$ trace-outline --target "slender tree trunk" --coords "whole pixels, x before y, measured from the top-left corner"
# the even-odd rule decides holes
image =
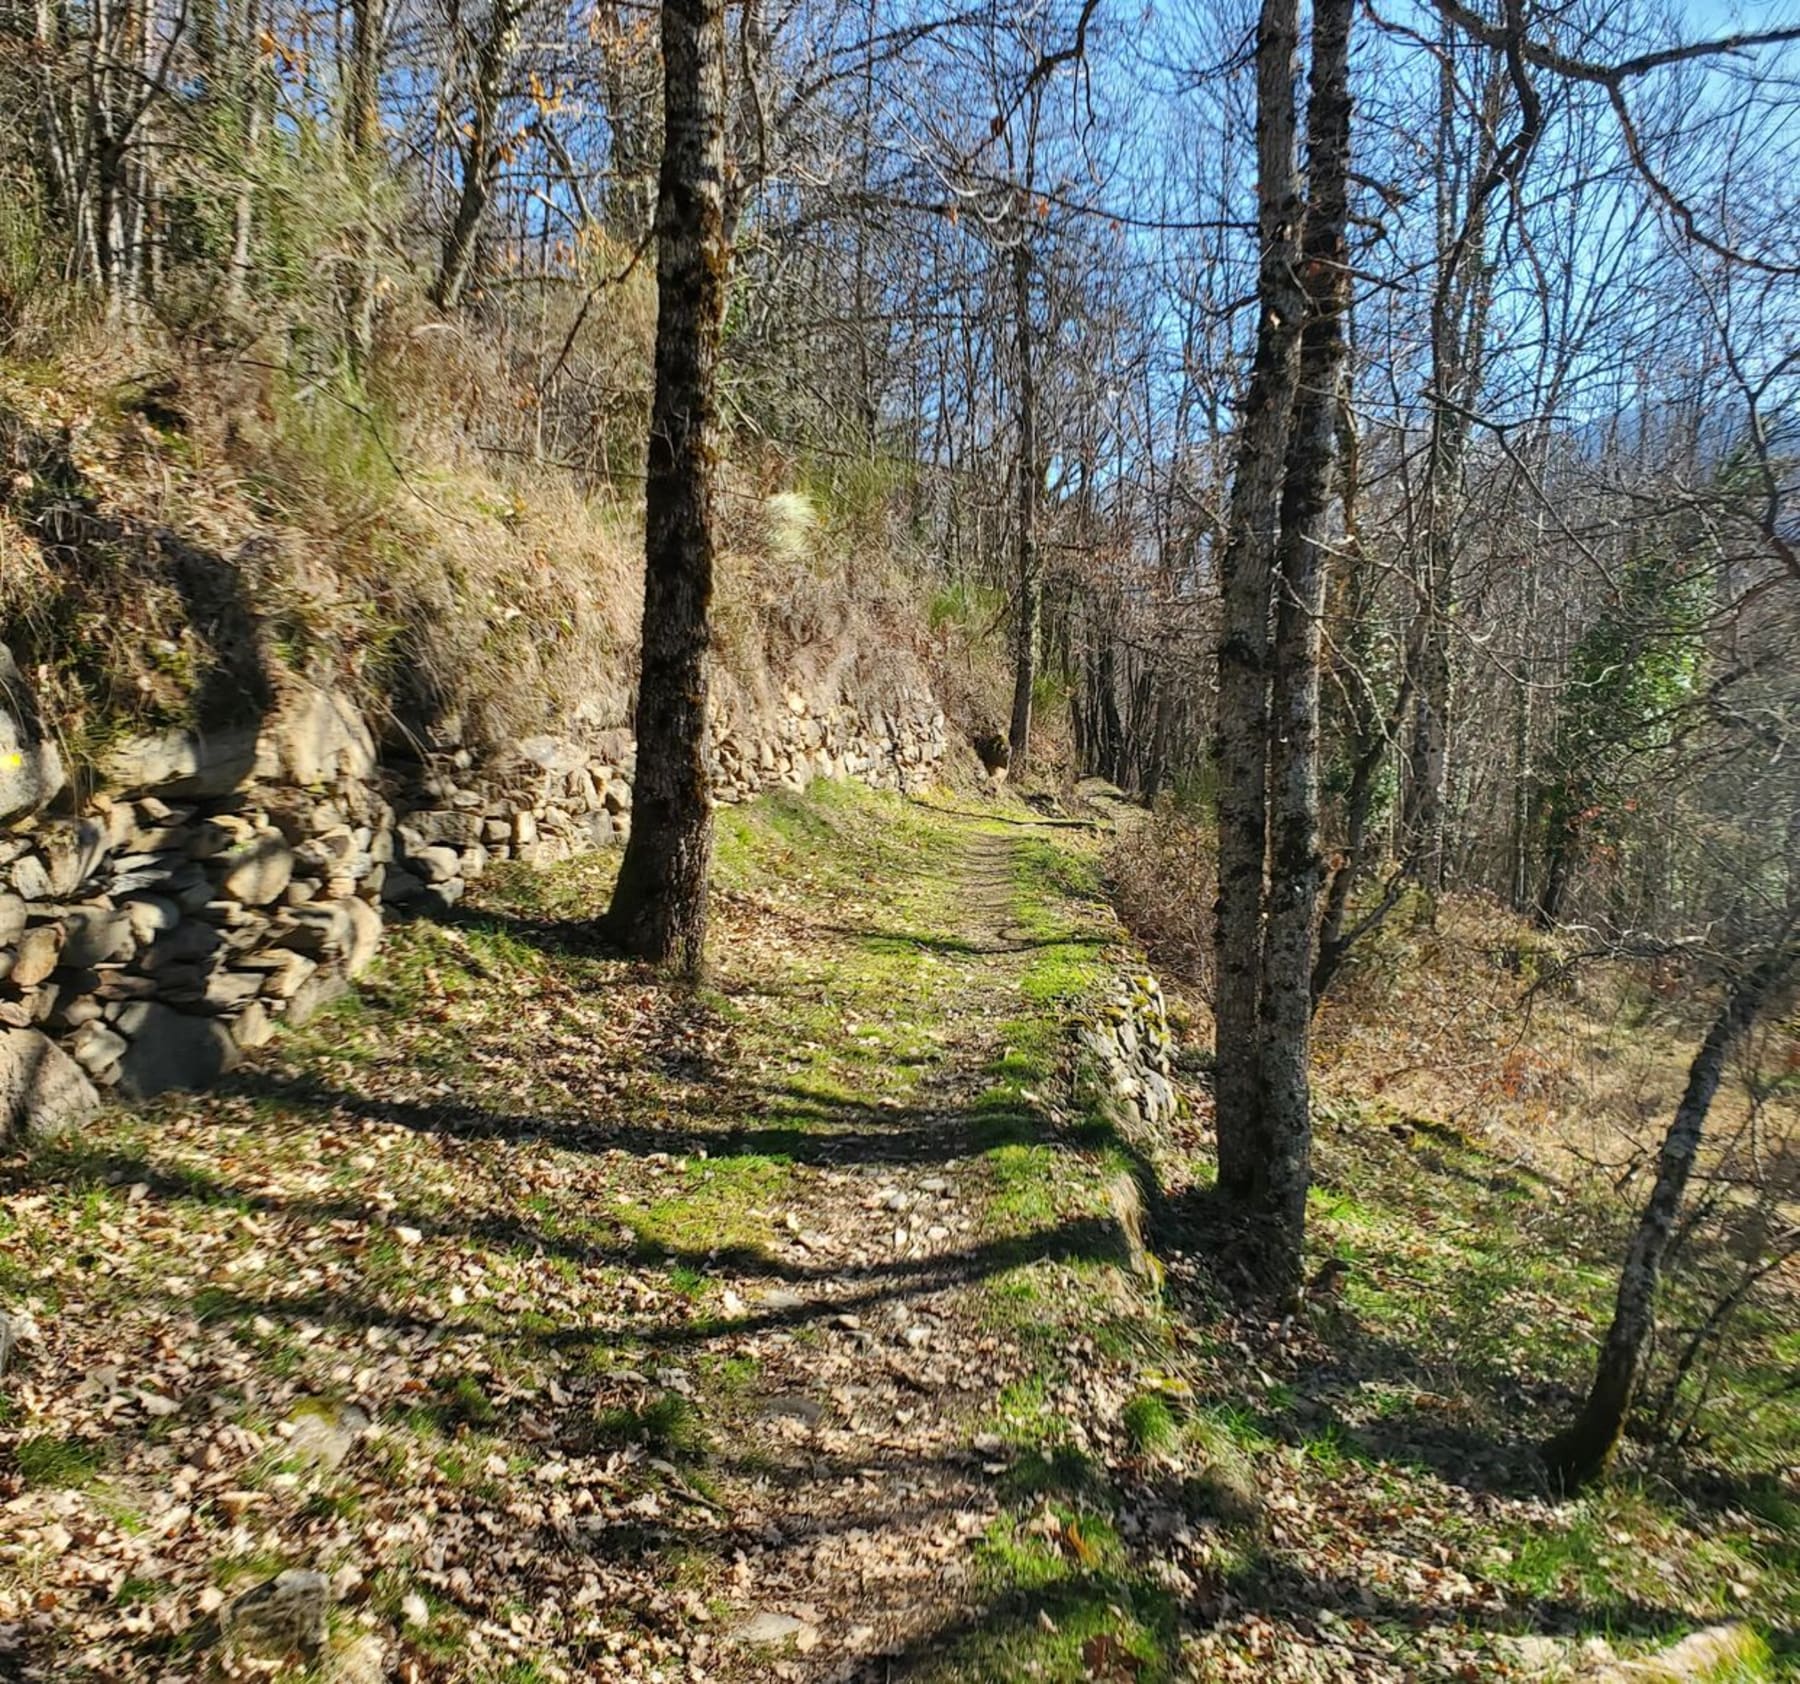
[[[1260,998],[1268,765],[1270,581],[1304,302],[1295,273],[1300,206],[1295,164],[1294,60],[1297,48],[1297,0],[1263,0],[1257,34],[1257,148],[1260,256],[1258,341],[1240,423],[1230,511],[1220,566],[1222,601],[1217,734],[1219,894],[1216,907],[1215,1080],[1219,1185],[1228,1198],[1245,1198],[1257,1187],[1268,1152],[1261,1115]]]
[[[1041,600],[1036,531],[1038,484],[1041,473],[1037,457],[1035,368],[1030,307],[1031,250],[1022,215],[1018,242],[1012,253],[1016,344],[1018,363],[1018,420],[1019,436],[1018,487],[1017,598],[1015,628],[1015,680],[1009,736],[1011,774],[1016,778],[1027,766],[1040,632]]]
[[[1377,926],[1397,899],[1398,880],[1373,912],[1346,929],[1351,894],[1367,870],[1371,839],[1370,833],[1382,763],[1398,734],[1410,701],[1411,675],[1403,672],[1396,697],[1385,717],[1368,670],[1375,660],[1376,598],[1380,577],[1362,550],[1359,527],[1360,478],[1359,445],[1347,392],[1340,395],[1337,419],[1340,485],[1348,571],[1341,617],[1347,624],[1336,679],[1348,696],[1351,773],[1344,800],[1344,843],[1342,856],[1328,877],[1312,979],[1314,1011],[1357,940]]]
[[[1733,985],[1690,1068],[1687,1084],[1661,1149],[1656,1181],[1629,1247],[1618,1287],[1614,1317],[1600,1353],[1590,1394],[1575,1422],[1544,1445],[1542,1454],[1556,1485],[1572,1493],[1601,1475],[1622,1433],[1638,1386],[1654,1324],[1656,1297],[1661,1274],[1702,1139],[1706,1119],[1732,1049],[1787,980],[1800,957],[1790,934],[1759,963]]]
[[[703,967],[713,826],[707,734],[707,653],[715,555],[713,508],[718,422],[715,386],[729,267],[723,204],[724,50],[723,0],[663,0],[664,138],[657,213],[658,303],[654,395],[646,474],[646,560],[642,665],[636,713],[637,753],[632,829],[604,932],[626,951],[697,974]]]
[[[629,248],[635,249],[644,238],[653,214],[653,184],[656,166],[655,123],[660,92],[656,85],[653,56],[641,49],[637,40],[638,14],[634,8],[610,0],[595,11],[600,34],[600,75],[605,98],[610,150],[608,180],[604,193],[604,210],[609,229]]]
[[[1464,470],[1472,410],[1482,387],[1491,286],[1485,263],[1486,199],[1503,177],[1495,175],[1495,150],[1504,74],[1496,62],[1484,89],[1481,134],[1467,207],[1455,205],[1449,180],[1440,189],[1439,230],[1440,267],[1432,304],[1430,421],[1425,476],[1425,529],[1420,580],[1420,606],[1407,651],[1414,664],[1415,720],[1408,766],[1407,859],[1418,879],[1432,892],[1443,888],[1447,866],[1454,686],[1450,642],[1456,593],[1457,541],[1464,505]],[[1440,74],[1439,145],[1445,157],[1457,156],[1455,78],[1447,56]]]
[[[477,47],[473,69],[473,105],[467,138],[462,148],[462,181],[457,205],[444,245],[440,266],[430,289],[431,300],[444,310],[456,308],[468,284],[499,161],[500,140],[496,130],[505,76],[517,47],[518,26],[523,10],[522,0],[498,0],[485,33]]]
[[[367,213],[381,164],[380,85],[387,29],[385,0],[355,0],[352,18],[350,61],[346,80],[344,124],[354,190]],[[376,308],[376,278],[373,257],[374,233],[367,215],[350,230],[351,257],[345,293],[351,357],[359,367],[366,364],[373,351]],[[483,126],[478,115],[478,134]]]
[[[1153,723],[1147,755],[1144,760],[1140,784],[1140,791],[1145,804],[1153,807],[1163,787],[1167,775],[1168,751],[1173,700],[1172,686],[1163,674],[1153,671],[1151,677],[1154,693]]]
[[[244,151],[239,166],[241,171],[233,197],[231,253],[226,281],[226,305],[237,313],[248,306],[252,284],[255,199],[254,174],[264,134],[270,79],[263,65],[258,41],[261,6],[252,0],[227,15],[226,46],[229,81],[226,97],[231,100]]]
[[[1125,733],[1117,698],[1117,655],[1110,635],[1103,635],[1097,663],[1097,696],[1100,712],[1102,775],[1110,782],[1121,785],[1126,782],[1125,761]]]
[[[1310,1178],[1310,1033],[1315,940],[1324,869],[1319,849],[1319,738],[1321,625],[1326,577],[1326,518],[1331,499],[1338,387],[1345,356],[1343,313],[1348,300],[1347,191],[1351,120],[1347,54],[1355,0],[1315,0],[1308,119],[1308,197],[1300,267],[1307,301],[1295,407],[1289,435],[1275,573],[1277,594],[1270,731],[1270,866],[1262,978],[1262,1121],[1268,1152],[1252,1209],[1267,1227],[1264,1276],[1283,1291],[1297,1291],[1303,1277],[1305,1207]]]

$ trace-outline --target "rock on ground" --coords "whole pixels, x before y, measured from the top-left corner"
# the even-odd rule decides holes
[[[93,1116],[101,1104],[96,1089],[75,1061],[38,1030],[0,1030],[0,1133],[9,1138],[52,1135],[78,1126]]]
[[[330,1599],[330,1580],[320,1572],[289,1569],[229,1602],[220,1611],[220,1629],[233,1646],[256,1657],[277,1660],[297,1655],[311,1658],[322,1652],[327,1642],[327,1611]]]
[[[188,1015],[156,1002],[138,1002],[127,1008],[119,1020],[119,1028],[131,1039],[131,1046],[120,1061],[120,1090],[128,1097],[142,1100],[172,1090],[205,1088],[234,1066],[239,1053],[225,1025],[217,1019]]]

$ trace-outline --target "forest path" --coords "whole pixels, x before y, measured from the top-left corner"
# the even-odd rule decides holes
[[[1141,1311],[1105,1187],[1119,1167],[1064,1100],[1068,1013],[1123,962],[1119,934],[1097,880],[1094,828],[1044,821],[1022,804],[930,806],[819,788],[721,815],[714,979],[700,992],[673,988],[593,947],[582,920],[605,899],[613,861],[595,857],[542,876],[499,872],[473,907],[394,929],[361,998],[280,1041],[220,1091],[106,1119],[17,1169],[29,1192],[14,1249],[60,1303],[27,1407],[80,1466],[21,1495],[25,1532],[80,1540],[11,1587],[46,1610],[22,1637],[26,1678],[168,1678],[219,1602],[281,1566],[332,1574],[336,1649],[380,1650],[402,1679],[995,1677],[999,1647],[1044,1639],[1034,1613],[986,1617],[1011,1584],[1017,1510],[1083,1418],[1120,1407],[1131,1364],[1095,1348],[1097,1322]],[[69,1224],[99,1224],[109,1266],[65,1243]],[[1131,1628],[1097,1590],[1093,1623]]]
[[[912,855],[909,870],[882,883],[883,923],[838,928],[849,942],[822,955],[821,994],[842,1003],[854,1000],[871,955],[882,960],[878,1005],[845,1027],[860,1039],[927,1034],[934,1052],[911,1063],[918,1078],[896,1090],[890,1063],[870,1088],[833,1061],[838,1105],[859,1111],[867,1137],[837,1165],[802,1171],[787,1213],[806,1279],[770,1286],[739,1276],[729,1290],[768,1318],[762,1327],[733,1334],[732,1358],[756,1363],[759,1379],[745,1432],[750,1451],[724,1488],[736,1524],[761,1529],[766,1545],[736,1576],[731,1630],[744,1653],[729,1674],[832,1678],[955,1670],[954,1649],[976,1628],[984,1584],[977,1558],[1006,1506],[1008,1393],[1038,1402],[1046,1380],[1042,1353],[1007,1301],[1035,1302],[1032,1268],[1094,1241],[1062,1221],[1042,1165],[1017,1161],[1043,1133],[1023,1071],[1035,1082],[1051,1072],[1015,1042],[1045,1043],[1042,970],[1105,935],[1044,925],[1070,912],[1034,891],[1027,849],[1050,831],[1026,818],[968,821],[952,841]]]
[[[914,803],[831,785],[721,813],[712,982],[678,988],[595,947],[587,927],[616,867],[608,855],[482,883],[478,904],[392,929],[359,996],[278,1040],[213,1093],[107,1112],[81,1134],[0,1160],[0,1293],[23,1338],[0,1396],[0,1676],[40,1684],[213,1684],[236,1603],[292,1569],[329,1602],[330,1657],[256,1674],[339,1684],[1159,1683],[1244,1678],[1372,1683],[1587,1675],[1600,1640],[1641,1652],[1747,1603],[1780,1646],[1794,1627],[1788,1497],[1649,1509],[1638,1486],[1555,1508],[1519,1453],[1522,1374],[1566,1372],[1603,1306],[1614,1241],[1582,1249],[1567,1200],[1451,1128],[1325,1101],[1313,1211],[1319,1246],[1354,1260],[1343,1297],[1282,1320],[1231,1307],[1185,1236],[1205,1237],[1206,1090],[1189,1089],[1154,1242],[1161,1290],[1134,1273],[1113,1203],[1133,1159],[1070,1081],[1071,1018],[1134,963],[1099,882],[1105,836],[1014,801]],[[1548,1330],[1523,1367],[1520,1327]]]

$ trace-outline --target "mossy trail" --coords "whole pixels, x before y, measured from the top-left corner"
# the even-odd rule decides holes
[[[1205,1261],[1208,1096],[1198,1083],[1165,1151],[1158,1288],[1136,1275],[1113,1200],[1140,1160],[1069,1082],[1070,1017],[1134,962],[1099,884],[1104,837],[1010,803],[960,809],[823,786],[720,815],[715,978],[680,990],[595,948],[585,922],[607,898],[612,860],[497,875],[452,919],[397,927],[360,996],[277,1043],[213,1094],[105,1116],[84,1136],[0,1163],[0,1299],[38,1324],[7,1373],[0,1416],[0,1676],[75,1684],[221,1678],[215,1615],[227,1599],[289,1567],[332,1575],[332,1654],[311,1676],[446,1684],[1063,1681],[1516,1679],[1577,1674],[1600,1639],[1634,1654],[1743,1610],[1771,1651],[1736,1676],[1795,1676],[1797,1508],[1787,1476],[1719,1463],[1704,1481],[1626,1476],[1577,1504],[1550,1504],[1516,1445],[1555,1416],[1604,1312],[1617,1236],[1460,1133],[1322,1095],[1313,1239],[1352,1264],[1342,1294],[1280,1323],[1232,1308]]]
[[[498,878],[455,920],[397,930],[363,998],[275,1047],[224,1092],[107,1119],[88,1136],[12,1166],[4,1254],[44,1331],[11,1418],[42,1477],[17,1481],[22,1547],[0,1578],[25,1677],[204,1677],[205,1614],[222,1596],[286,1565],[337,1575],[336,1645],[371,1635],[418,1679],[709,1677],[997,1676],[991,1657],[1049,1643],[1033,1611],[985,1619],[1022,1576],[1040,1590],[1062,1545],[1023,1533],[1062,1451],[1079,1467],[1156,1324],[1106,1196],[1124,1157],[1065,1093],[1066,1016],[1124,961],[1086,831],[1043,827],[1023,808],[985,816],[824,789],[722,818],[716,978],[704,992],[675,991],[593,949],[578,919],[604,901],[610,861]],[[1102,1627],[1121,1654],[1156,1648],[1095,1519],[1079,1561],[1109,1569],[1051,1646],[1068,1654]],[[292,1454],[301,1420],[339,1415],[362,1428],[339,1462]]]
[[[915,843],[859,907],[836,900],[787,971],[787,987],[816,997],[839,1022],[787,1070],[780,1100],[805,1112],[805,1142],[786,1155],[779,1226],[757,1254],[710,1258],[706,1272],[722,1309],[687,1350],[730,1365],[727,1392],[705,1399],[704,1419],[738,1447],[709,1470],[730,1531],[767,1541],[720,1622],[752,1647],[764,1632],[820,1657],[798,1672],[839,1675],[849,1658],[912,1653],[920,1664],[955,1650],[947,1615],[974,1614],[984,1591],[979,1552],[1006,1506],[995,1476],[1000,1402],[1011,1393],[1036,1398],[1047,1384],[1033,1307],[1079,1270],[1117,1270],[1123,1251],[1103,1194],[1102,1153],[1057,1145],[1053,1093],[1064,1013],[1117,955],[1100,903],[1063,894],[1028,853],[1035,828],[912,816]],[[748,1654],[728,1671],[763,1677],[770,1662]]]

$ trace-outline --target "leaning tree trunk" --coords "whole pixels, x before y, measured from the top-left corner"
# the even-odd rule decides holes
[[[1731,1050],[1795,969],[1800,953],[1789,938],[1733,985],[1690,1068],[1687,1085],[1661,1149],[1656,1181],[1628,1250],[1618,1289],[1614,1317],[1601,1351],[1590,1393],[1576,1421],[1544,1445],[1542,1453],[1554,1482],[1567,1493],[1577,1490],[1601,1475],[1621,1435],[1639,1383],[1654,1324],[1655,1302],[1661,1273],[1699,1149],[1706,1119]]]
[[[665,134],[657,211],[658,303],[654,394],[646,473],[646,555],[642,663],[636,714],[637,752],[632,829],[603,932],[630,953],[696,974],[703,966],[713,822],[707,741],[707,652],[715,557],[713,502],[718,430],[716,381],[729,261],[723,210],[723,0],[665,0],[662,11]]]
[[[1351,126],[1348,49],[1355,0],[1315,0],[1308,119],[1308,200],[1300,263],[1306,302],[1296,401],[1289,434],[1275,571],[1277,600],[1272,662],[1269,811],[1271,850],[1260,1008],[1262,1043],[1262,1125],[1268,1148],[1251,1207],[1265,1233],[1259,1271],[1278,1292],[1293,1293],[1302,1281],[1306,1198],[1310,1180],[1310,1035],[1313,967],[1324,866],[1319,847],[1320,656],[1326,570],[1326,517],[1331,499],[1337,393],[1345,356],[1343,315],[1348,302],[1347,187]]]
[[[1015,682],[1009,734],[1010,768],[1015,777],[1027,768],[1040,629],[1041,601],[1036,528],[1038,479],[1035,376],[1030,308],[1030,246],[1022,219],[1019,240],[1013,251],[1014,306],[1019,379],[1018,398],[1019,453],[1018,462],[1018,595],[1015,626]]]
[[[1215,914],[1215,1084],[1219,1186],[1233,1200],[1250,1196],[1267,1155],[1261,1117],[1260,998],[1268,762],[1268,656],[1271,568],[1278,522],[1288,422],[1293,403],[1303,302],[1295,273],[1300,209],[1294,155],[1293,63],[1297,47],[1297,0],[1262,0],[1257,39],[1257,147],[1261,305],[1254,362],[1242,409],[1227,535],[1220,562],[1223,618],[1218,656],[1218,896]]]

